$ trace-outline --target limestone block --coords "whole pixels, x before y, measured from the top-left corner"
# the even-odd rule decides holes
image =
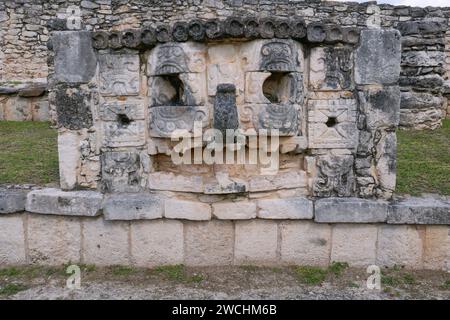
[[[182,98],[186,105],[190,105],[201,106],[206,104],[207,92],[206,75],[203,73],[185,73],[180,75],[180,79],[184,85],[184,97]]]
[[[271,102],[266,98],[263,92],[263,85],[267,78],[271,76],[271,72],[247,72],[245,76],[246,76],[245,85],[245,103],[261,103],[266,104]]]
[[[272,265],[278,263],[277,251],[278,239],[278,227],[277,223],[273,221],[257,220],[252,220],[250,221],[244,221],[236,222],[235,233],[235,241],[234,258],[235,264],[239,264],[243,265],[248,264],[270,264]]]
[[[331,234],[331,227],[328,225],[302,221],[292,221],[288,222],[284,222],[280,225],[281,237],[281,259],[283,263],[289,264],[304,265],[327,266],[330,262]]]
[[[148,185],[150,189],[159,190],[177,191],[184,192],[193,192],[202,193],[204,188],[203,181],[203,177],[199,176],[176,175],[172,173],[157,172],[149,174],[149,178]]]
[[[35,98],[38,100],[33,100],[32,105],[32,115],[33,121],[51,121],[50,109],[49,102],[45,99],[41,99]]]
[[[139,63],[139,55],[135,54],[101,54],[98,56],[100,75],[99,79],[100,87],[100,93],[105,96],[119,96],[136,95],[139,93],[140,85],[139,81],[140,77],[139,72],[140,68]]]
[[[96,91],[86,86],[75,86],[71,87],[64,85],[59,85],[54,89],[49,98],[52,104],[56,106],[57,122],[59,127],[64,127],[71,130],[78,130],[91,127],[93,123],[92,110],[94,110],[98,99]]]
[[[100,266],[121,265],[130,265],[129,242],[130,226],[128,222],[110,221],[105,221],[102,217],[94,219],[87,219],[83,220],[83,227],[82,231],[83,235],[82,254],[83,262],[87,264],[95,264]]]
[[[398,126],[400,118],[400,90],[398,86],[392,86],[388,87],[384,87],[380,89],[367,89],[367,90],[358,92],[361,108],[365,116],[367,127],[371,129],[388,128],[392,129]]]
[[[389,212],[387,222],[391,224],[425,224],[430,225],[437,224],[450,225],[450,202],[435,198],[427,197],[412,197],[392,203],[389,207]]]
[[[335,100],[310,100],[308,103],[309,116],[308,114],[309,128],[309,144],[310,148],[355,148],[358,140],[356,121],[356,101],[353,99],[337,99]]]
[[[380,200],[369,200],[357,198],[329,198],[325,199],[320,199],[315,202],[315,222],[336,223],[368,223],[385,222],[387,217],[388,207],[388,202]]]
[[[54,61],[55,71],[55,77],[57,81],[62,82],[75,83],[88,82],[95,76],[97,61],[91,42],[91,33],[87,31],[66,31],[62,32],[54,31],[51,41],[55,55]]]
[[[150,193],[140,193],[136,194],[113,194],[106,197],[103,206],[103,212],[106,220],[128,220],[151,219],[155,219],[162,218],[164,210],[164,203],[160,196]]]
[[[253,202],[241,201],[236,202],[232,202],[214,203],[212,205],[213,211],[213,215],[217,218],[223,220],[232,220],[251,219],[256,218],[256,204]]]
[[[378,238],[377,259],[376,265],[389,267],[398,266],[404,266],[408,268],[418,269],[422,268],[423,245],[420,234],[421,230],[419,227],[413,226],[404,226],[382,225],[379,230]]]
[[[445,60],[446,56],[444,52],[436,51],[408,51],[402,53],[402,66],[419,67],[433,67],[442,66],[445,64]]]
[[[400,109],[400,121],[399,126],[403,128],[413,129],[418,130],[433,130],[441,127],[442,123],[442,108],[431,108],[429,109],[416,110],[406,109]]]
[[[272,199],[262,199],[257,201],[257,205],[259,209],[258,216],[259,218],[268,219],[313,219],[313,202],[307,198],[295,197],[296,198]]]
[[[353,59],[352,51],[348,48],[328,47],[315,47],[311,49],[309,81],[313,90],[347,90],[353,87],[352,79]]]
[[[217,265],[221,266],[233,264],[234,238],[234,230],[233,223],[229,221],[224,221],[212,220],[207,222],[188,222],[184,224],[185,236],[185,248],[184,261],[186,265],[193,266],[212,266]]]
[[[234,84],[236,87],[236,93],[238,97],[242,96],[244,92],[244,77],[241,70],[240,65],[236,62],[229,62],[223,61],[220,63],[212,64],[208,64],[207,69],[207,91],[209,96],[215,96],[217,89],[218,85],[223,84]],[[238,103],[242,101],[242,98],[237,98]]]
[[[429,93],[423,92],[417,92],[410,91],[406,92],[401,92],[401,100],[400,109],[430,109],[434,108],[439,109],[443,106],[443,98]]]
[[[101,193],[94,191],[73,191],[67,192],[52,188],[31,191],[27,196],[26,211],[31,212],[45,214],[80,216],[95,216],[99,214],[101,209],[103,198]]]
[[[341,225],[337,225],[333,227],[332,237],[331,262],[348,262],[351,266],[362,267],[366,267],[375,263],[376,259],[376,249],[378,228],[374,225],[351,225],[343,224]]]
[[[376,147],[376,163],[375,170],[378,183],[383,192],[386,192],[387,198],[390,198],[395,188],[396,182],[396,165],[397,143],[397,137],[395,132],[387,132],[381,136],[379,141]]]
[[[118,121],[113,122],[111,121],[106,121],[102,123],[104,141],[103,142],[104,146],[117,148],[124,147],[132,147],[141,146],[145,144],[146,121],[141,120],[131,121],[128,119],[123,118],[119,118]]]
[[[60,130],[58,134],[58,146],[59,164],[60,186],[63,190],[70,190],[76,187],[77,181],[77,173],[80,163],[81,152],[80,149],[80,138],[77,132],[68,130],[64,131]]]
[[[81,224],[79,218],[71,218],[62,216],[30,215],[28,219],[28,241],[29,259],[31,263],[47,265],[59,265],[71,263],[77,263],[80,261],[81,239]]]
[[[162,220],[156,221],[142,221],[131,223],[131,255],[132,263],[140,267],[152,267],[164,265],[177,265],[183,263],[183,255],[184,251],[183,244],[183,225],[180,221]]]
[[[427,89],[436,91],[438,87],[439,88],[443,86],[444,80],[441,75],[433,73],[435,74],[430,74],[414,76],[401,76],[399,82],[400,86],[405,87],[409,86],[420,90]]]
[[[256,192],[273,190],[295,188],[305,188],[307,185],[307,179],[305,171],[296,171],[294,172],[283,172],[276,175],[260,175],[251,177],[249,181],[249,192]]]
[[[5,189],[0,189],[0,214],[6,214],[24,211],[25,209],[25,204],[27,195],[27,191],[23,190]]]
[[[14,97],[9,97],[4,105],[4,119],[10,121],[27,121],[32,120],[32,108],[30,99],[25,98],[16,96]]]
[[[313,195],[321,197],[329,197],[333,196],[346,197],[352,196],[354,192],[355,182],[353,168],[354,158],[350,155],[335,155],[331,154],[317,157],[316,164],[316,173],[313,179]]]
[[[426,226],[424,243],[423,264],[423,269],[440,270],[449,270],[450,266],[445,262],[450,261],[450,231],[448,226]]]
[[[356,51],[355,60],[355,80],[357,84],[394,84],[398,81],[400,72],[401,48],[400,33],[396,30],[367,29],[361,31],[360,41],[360,45]]]
[[[176,135],[181,132],[194,133],[194,126],[195,122],[199,122],[204,129],[210,122],[209,108],[196,106],[161,106],[159,107],[153,107],[149,109],[150,115],[150,137],[164,137],[169,138]]]
[[[139,154],[135,152],[103,152],[101,156],[102,180],[102,190],[106,192],[138,192],[141,188],[141,159]]]
[[[0,215],[0,265],[14,265],[23,264],[26,262],[25,249],[25,234],[24,229],[23,220],[21,215],[6,215],[8,216]]]
[[[188,201],[173,199],[167,199],[165,202],[165,210],[164,215],[166,218],[173,219],[201,220],[211,220],[211,206],[207,204],[196,201]]]
[[[144,120],[145,118],[145,110],[143,101],[139,99],[128,99],[124,101],[104,102],[100,107],[100,116],[101,120],[106,121],[112,121],[129,120],[127,121]]]

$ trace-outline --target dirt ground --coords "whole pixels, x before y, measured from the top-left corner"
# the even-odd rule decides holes
[[[94,266],[81,266],[81,289],[68,289],[66,283],[69,276],[66,272],[66,266],[60,268],[38,267],[21,267],[0,269],[0,299],[100,299],[104,300],[115,299],[304,299],[312,300],[321,299],[368,299],[372,300],[385,299],[450,299],[450,273],[433,271],[414,271],[397,268],[382,270],[381,289],[368,290],[366,282],[369,275],[365,269],[348,268],[345,263],[325,269],[310,267],[291,267],[275,268],[248,266],[240,267],[219,267],[189,268],[182,266],[173,266],[148,269],[140,269],[124,267],[114,267],[102,268]]]

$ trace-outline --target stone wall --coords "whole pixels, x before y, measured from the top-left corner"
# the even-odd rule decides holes
[[[431,20],[446,23],[450,15],[450,8],[412,8],[404,6],[394,6],[369,2],[361,4],[355,3],[329,2],[314,0],[299,1],[235,0],[218,1],[214,0],[153,1],[135,0],[72,0],[68,1],[48,0],[7,0],[0,3],[0,83],[0,119],[41,119],[42,117],[29,115],[28,109],[37,114],[43,107],[50,118],[52,113],[46,109],[45,99],[40,99],[37,107],[34,99],[27,102],[3,93],[2,86],[8,86],[13,82],[28,82],[32,79],[47,77],[47,42],[51,31],[67,28],[67,20],[77,23],[77,16],[81,15],[81,28],[88,30],[122,30],[141,27],[144,25],[175,22],[181,19],[186,21],[197,18],[205,19],[255,13],[262,17],[274,15],[282,17],[302,16],[307,23],[314,21],[337,24],[343,26],[397,27],[401,22]],[[441,81],[440,76],[444,73],[442,64],[434,59],[436,53],[443,52],[441,33],[427,35],[427,47],[418,49],[422,64],[432,63],[432,66],[421,65],[419,75],[426,77],[406,81],[402,89],[405,93],[403,97],[401,125],[405,127],[434,128],[440,126],[440,120],[446,112],[441,93],[428,87]],[[72,5],[78,6],[81,10],[68,13],[67,8]],[[412,71],[409,66],[404,65],[404,75],[409,75]],[[18,111],[9,111],[11,107],[17,105]],[[432,51],[430,59],[422,60]],[[445,69],[450,70],[448,62]],[[429,67],[435,70],[429,71]]]

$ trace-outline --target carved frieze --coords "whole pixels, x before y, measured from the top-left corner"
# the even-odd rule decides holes
[[[140,159],[138,153],[130,152],[105,152],[101,155],[102,187],[103,191],[108,192],[137,192],[140,188]]]
[[[353,195],[354,184],[353,163],[354,160],[352,155],[326,155],[324,156],[319,156],[317,160],[317,175],[314,180],[313,190],[314,196],[327,197],[335,196],[346,197]]]
[[[115,96],[138,95],[140,86],[139,83],[139,56],[134,54],[102,54],[98,56],[100,72],[99,82],[100,84],[100,93],[105,96]]]

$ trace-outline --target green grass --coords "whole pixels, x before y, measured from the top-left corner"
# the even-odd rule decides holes
[[[8,121],[0,121],[0,183],[9,183],[20,184],[24,183],[39,184],[44,184],[58,181],[57,130],[51,129],[48,122],[34,122],[26,121],[22,122]]]
[[[115,276],[127,276],[132,274],[136,272],[136,269],[126,266],[112,266],[111,269],[111,273]]]
[[[21,284],[10,283],[3,286],[0,286],[0,296],[10,296],[15,294],[21,291],[27,290],[27,287]]]
[[[316,285],[322,283],[325,279],[327,274],[327,270],[318,267],[308,266],[300,266],[295,268],[295,272],[299,280],[303,283],[311,285]]]
[[[328,271],[339,277],[342,273],[343,271],[349,267],[349,264],[345,262],[331,262],[333,263],[329,266]]]
[[[397,187],[396,192],[417,195],[430,192],[450,195],[450,120],[448,119],[443,121],[443,127],[439,129],[431,131],[397,131],[398,143],[397,176]]]
[[[181,265],[174,265],[160,266],[155,268],[154,270],[158,273],[162,274],[168,278],[170,280],[180,282],[195,283],[199,283],[203,281],[205,277],[201,274],[193,274],[192,276],[187,274],[186,270],[184,265],[180,264]]]

